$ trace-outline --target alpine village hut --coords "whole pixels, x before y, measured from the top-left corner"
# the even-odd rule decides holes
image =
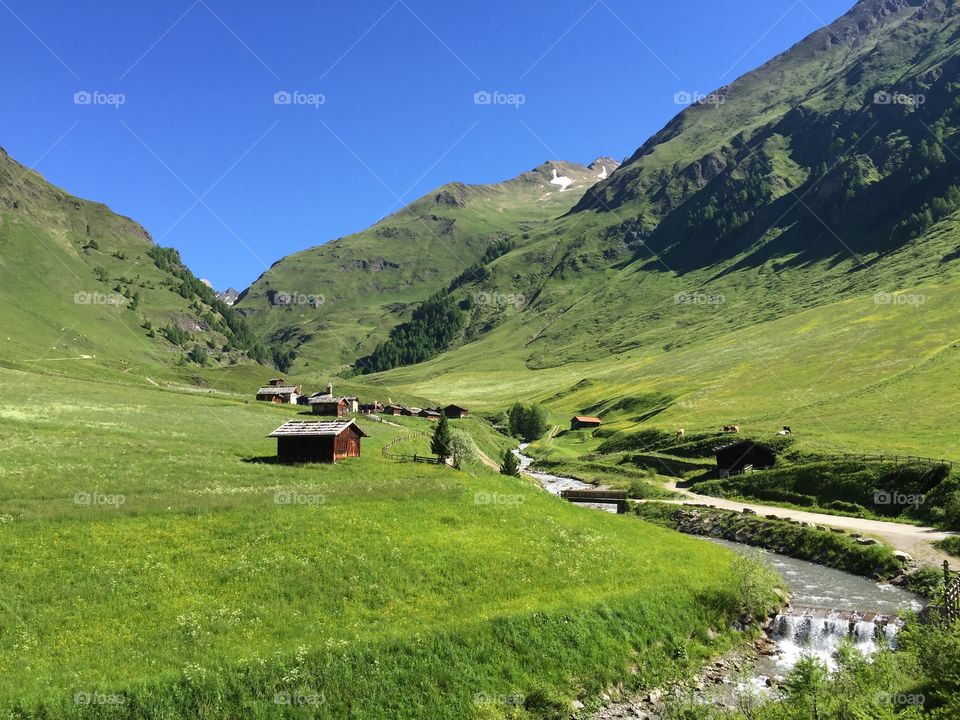
[[[324,393],[316,393],[310,398],[309,403],[312,409],[314,415],[334,417],[346,417],[350,411],[350,406],[346,398],[333,396],[333,385],[329,382]]]
[[[469,417],[469,411],[464,407],[453,404],[451,404],[442,409],[443,414],[449,419],[461,419]]]
[[[776,454],[772,449],[751,440],[743,440],[714,449],[717,463],[719,478],[745,473],[749,468],[759,470],[773,468],[776,462]]]
[[[302,391],[300,386],[286,385],[282,378],[272,378],[267,385],[257,390],[256,401],[270,402],[278,404],[297,404]]]
[[[361,439],[369,436],[352,419],[329,421],[288,421],[266,437],[277,438],[277,458],[280,463],[333,463],[351,457],[361,457]]]
[[[590,429],[599,428],[602,422],[600,418],[587,416],[576,416],[571,419],[570,430]]]

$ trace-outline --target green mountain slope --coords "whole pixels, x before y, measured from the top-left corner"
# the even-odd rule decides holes
[[[560,419],[575,411],[603,412],[619,428],[636,430],[646,425],[706,429],[736,421],[768,432],[803,421],[810,444],[856,451],[865,446],[960,458],[956,442],[931,428],[960,414],[951,399],[955,313],[949,301],[958,290],[960,153],[955,129],[960,123],[960,19],[952,2],[907,3],[863,0],[846,16],[722,91],[725,102],[690,107],[644,146],[606,181],[595,186],[569,214],[532,231],[525,243],[491,263],[485,279],[453,293],[458,298],[481,293],[524,300],[499,307],[493,322],[489,306],[472,309],[463,344],[436,359],[369,378],[412,394],[500,410],[514,396],[546,400]],[[901,424],[911,416],[930,432],[905,433]]]
[[[498,241],[522,246],[534,231],[570,210],[604,171],[611,173],[619,163],[610,158],[600,158],[589,166],[551,161],[508,181],[492,185],[447,184],[362,232],[281,259],[244,293],[236,307],[262,335],[296,350],[299,360],[297,367],[336,368],[370,352],[391,329],[409,318],[414,305],[445,286],[481,259],[487,249]],[[554,172],[575,182],[564,190],[551,182]]]
[[[267,359],[267,350],[250,335],[239,318],[215,301],[211,292],[184,267],[175,251],[155,247],[148,233],[134,221],[114,214],[106,206],[77,198],[57,188],[0,151],[0,364],[21,369],[91,377],[111,376],[136,383],[167,381],[206,385],[215,381],[225,367],[249,368],[251,377],[269,372],[250,362],[251,354]]]

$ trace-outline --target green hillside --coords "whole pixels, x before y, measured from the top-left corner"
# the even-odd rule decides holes
[[[589,702],[613,682],[641,688],[689,671],[707,654],[725,648],[738,603],[729,551],[622,516],[584,511],[536,488],[530,481],[505,477],[474,461],[463,469],[391,461],[380,455],[384,444],[430,426],[427,420],[403,419],[403,427],[364,421],[363,457],[328,466],[283,466],[270,462],[276,443],[264,437],[298,410],[131,386],[121,395],[112,383],[50,378],[0,368],[0,569],[4,585],[0,631],[0,713],[20,718],[117,717],[309,717],[432,718],[504,717],[509,704],[485,698],[516,697],[518,717],[552,717],[578,696]],[[462,425],[489,454],[498,453],[489,431],[472,422]],[[33,386],[31,411],[23,407],[20,390]]]
[[[548,162],[513,179],[495,185],[448,184],[432,192],[365,231],[281,259],[243,294],[236,307],[265,338],[294,350],[298,357],[295,369],[319,372],[337,369],[372,351],[387,335],[391,328],[409,319],[414,305],[446,286],[479,261],[490,246],[497,242],[524,245],[535,231],[570,210],[605,167],[611,173],[619,163],[609,158],[600,158],[589,166],[562,162]],[[575,182],[565,190],[550,183],[554,172]]]
[[[724,100],[687,108],[605,181],[594,186],[571,213],[531,230],[525,242],[490,263],[482,279],[450,291],[458,303],[479,295],[523,298],[523,302],[469,308],[464,332],[447,352],[426,362],[365,378],[395,390],[496,411],[519,397],[545,400],[560,424],[574,412],[601,412],[613,429],[631,433],[647,427],[705,430],[733,422],[769,434],[786,424],[804,429],[797,441],[811,449],[845,452],[912,452],[960,460],[956,439],[940,430],[956,419],[954,356],[960,209],[960,62],[960,18],[954,4],[937,0],[921,4],[863,0],[846,16],[721,91]]]
[[[230,375],[251,380],[271,371],[252,363],[251,356],[265,362],[272,360],[271,351],[250,333],[242,319],[214,299],[212,292],[191,274],[174,251],[157,247],[140,224],[112,213],[106,206],[77,198],[56,187],[0,151],[0,341],[0,364],[7,367],[79,377],[111,377],[128,384],[166,383],[205,387],[224,384],[224,368],[230,368]]]

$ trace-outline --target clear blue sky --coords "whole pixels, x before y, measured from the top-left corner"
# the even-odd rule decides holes
[[[551,158],[587,162],[600,155],[628,156],[680,109],[674,102],[676,92],[709,92],[753,68],[847,11],[854,0],[753,0],[746,2],[587,0],[450,2],[445,0],[371,0],[364,3],[231,0],[168,0],[161,2],[34,0],[0,0],[1,59],[5,72],[0,125],[0,144],[14,157],[74,194],[103,202],[144,224],[158,242],[178,248],[196,275],[242,289],[279,257],[366,227],[403,204],[448,181],[493,182],[512,177]],[[523,106],[474,104],[478,91],[524,94]],[[275,92],[301,92],[296,104],[274,104]],[[89,104],[76,104],[75,92],[101,93]]]

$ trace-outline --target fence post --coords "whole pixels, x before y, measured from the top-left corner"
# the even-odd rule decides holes
[[[949,589],[950,583],[950,576],[949,561],[945,559],[943,563],[944,581],[944,585],[945,591]]]

